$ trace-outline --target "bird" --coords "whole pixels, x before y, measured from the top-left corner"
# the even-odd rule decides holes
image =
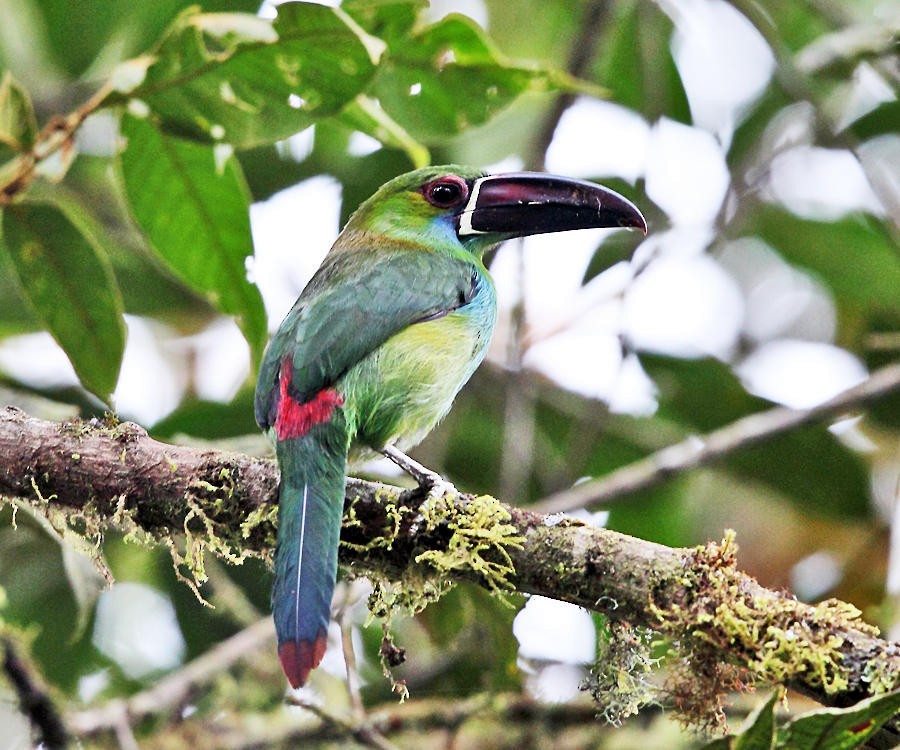
[[[427,492],[443,492],[442,478],[405,455],[446,415],[456,395],[485,357],[497,316],[496,291],[482,258],[486,252],[509,238],[595,227],[648,228],[638,208],[618,193],[592,182],[537,172],[490,174],[468,166],[448,165],[421,168],[390,180],[357,208],[267,346],[260,369],[254,400],[255,420],[273,442],[280,471],[272,608],[282,669],[293,689],[304,685],[325,654],[335,580],[348,461],[382,453],[410,473]]]

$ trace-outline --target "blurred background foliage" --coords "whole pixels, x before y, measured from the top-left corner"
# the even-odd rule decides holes
[[[467,162],[498,169],[543,168],[601,181],[633,198],[650,220],[650,236],[605,232],[506,246],[489,261],[501,292],[501,320],[491,353],[446,420],[415,454],[462,487],[528,506],[586,476],[600,476],[668,445],[781,403],[811,407],[897,358],[900,351],[900,152],[896,2],[872,0],[657,0],[466,1],[346,0],[339,11],[300,2],[275,9],[244,0],[128,3],[0,0],[0,238],[0,398],[42,417],[95,416],[111,406],[163,438],[266,452],[251,415],[253,373],[266,341],[350,212],[388,178],[424,163]],[[900,636],[900,534],[893,532],[900,461],[900,401],[896,394],[833,425],[810,426],[740,451],[713,466],[686,472],[582,517],[666,545],[694,545],[736,528],[743,567],[767,586],[788,587],[808,601],[834,595],[854,603],[891,636]],[[168,554],[107,535],[101,549],[118,585],[102,593],[104,581],[71,536],[21,512],[14,530],[10,507],[0,510],[0,615],[28,631],[34,661],[69,711],[133,694],[266,614],[270,578],[263,564],[211,565],[207,609],[175,577]],[[576,690],[595,654],[596,622],[585,614],[514,597],[507,604],[462,585],[415,619],[394,623],[409,663],[399,670],[416,699],[460,701],[486,693],[517,693],[574,711],[586,698]],[[283,685],[270,644],[261,644],[258,658],[233,664],[177,708],[185,722],[151,719],[134,727],[139,742],[244,747],[276,742],[313,720],[282,705]],[[442,747],[456,732],[456,747],[689,747],[692,738],[651,710],[644,721],[617,729],[577,718],[527,724],[520,734],[486,716],[397,739],[402,747]],[[378,662],[380,627],[366,621],[364,582],[343,588],[366,707],[392,700]],[[339,647],[311,687],[339,713],[349,703]],[[28,733],[5,696],[0,701],[0,741],[26,747]]]

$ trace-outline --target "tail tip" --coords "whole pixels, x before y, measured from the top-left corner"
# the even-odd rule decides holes
[[[307,639],[291,640],[281,643],[278,648],[278,654],[282,669],[292,688],[302,687],[308,679],[310,672],[319,665],[325,653],[327,642],[327,637],[325,631],[321,631],[313,642]]]

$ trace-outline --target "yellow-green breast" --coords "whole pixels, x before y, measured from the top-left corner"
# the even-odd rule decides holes
[[[484,358],[496,321],[496,300],[493,285],[486,272],[480,271],[476,295],[470,303],[441,317],[416,323],[400,331],[351,369],[337,386],[345,395],[345,412],[354,437],[351,457],[356,458],[389,443],[403,450],[408,449],[422,440],[449,410],[456,395]]]

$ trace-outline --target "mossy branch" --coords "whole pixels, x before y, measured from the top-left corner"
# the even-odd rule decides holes
[[[834,600],[813,606],[765,588],[736,568],[734,539],[693,549],[676,549],[586,525],[563,516],[548,516],[501,504],[491,498],[459,497],[447,507],[424,509],[400,488],[352,479],[348,481],[341,560],[351,571],[397,581],[415,577],[473,581],[492,590],[507,588],[571,602],[605,614],[612,623],[654,629],[674,643],[679,662],[669,691],[689,714],[702,706],[695,699],[704,678],[711,685],[704,709],[716,703],[725,687],[751,683],[786,684],[828,705],[845,705],[900,686],[900,645],[879,638],[876,629],[862,622],[853,606]],[[93,422],[53,423],[33,418],[16,408],[0,411],[0,496],[33,503],[77,521],[86,535],[99,535],[107,527],[125,528],[141,538],[167,541],[186,532],[192,559],[206,549],[233,561],[247,555],[269,556],[274,540],[273,516],[278,470],[272,461],[224,451],[201,450],[154,441],[137,425]],[[460,545],[470,538],[477,564],[462,565]]]

